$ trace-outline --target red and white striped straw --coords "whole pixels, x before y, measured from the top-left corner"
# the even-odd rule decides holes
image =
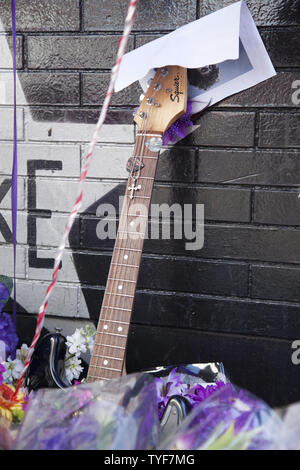
[[[54,288],[56,282],[60,264],[62,259],[68,237],[78,212],[81,206],[83,193],[83,184],[86,177],[93,152],[98,139],[98,136],[106,117],[111,100],[117,75],[121,61],[126,49],[129,35],[131,31],[137,6],[138,0],[131,0],[128,5],[128,9],[124,26],[123,34],[120,39],[115,64],[111,72],[110,81],[98,121],[96,125],[94,133],[90,142],[88,152],[84,160],[84,164],[81,172],[76,200],[69,215],[61,241],[55,259],[54,269],[52,275],[52,280],[46,291],[45,297],[40,307],[35,332],[34,337],[28,351],[24,367],[18,378],[15,394],[17,394],[23,383],[24,378],[37,342],[40,336],[44,324],[45,314],[49,298]]]

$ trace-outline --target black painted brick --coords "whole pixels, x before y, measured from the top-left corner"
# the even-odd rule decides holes
[[[206,224],[204,227],[204,247],[198,250],[186,250],[186,245],[187,241],[184,237],[182,240],[173,238],[164,240],[146,239],[144,245],[144,252],[147,253],[170,255],[179,255],[205,258],[261,261],[299,264],[300,258],[300,242],[299,244],[300,230],[289,228],[270,228],[264,227],[215,224]],[[114,239],[99,240],[96,235],[96,231],[97,219],[85,217],[82,221],[81,246],[87,249],[112,250],[114,243]]]
[[[183,147],[178,147],[174,146],[167,150],[162,150],[159,158],[157,170],[155,177],[156,181],[189,182],[193,182],[195,177],[194,172],[195,166],[196,150],[190,149]]]
[[[300,269],[296,267],[260,266],[253,265],[251,269],[252,275],[252,284],[251,297],[261,299],[268,299],[283,300],[295,302],[300,302]],[[295,324],[290,318],[289,320],[294,326],[296,331],[300,331],[299,327],[297,327],[297,320]]]
[[[269,224],[292,225],[296,226],[300,225],[300,206],[299,191],[271,191],[255,190],[254,205],[254,222],[265,224]]]
[[[199,150],[198,165],[198,182],[207,183],[238,184],[284,186],[299,186],[300,162],[298,151],[276,150],[267,150],[263,151],[249,150],[245,151],[239,150],[220,150],[205,149]]]
[[[110,77],[110,73],[83,73],[82,97],[82,101],[84,105],[102,104],[104,100],[108,88]],[[135,83],[121,91],[113,94],[111,102],[112,105],[139,105],[139,97],[142,93],[142,89],[137,81]]]
[[[300,331],[300,306],[293,305],[281,302],[245,299],[206,295],[192,295],[173,292],[163,293],[153,291],[149,292],[137,290],[134,303],[132,322],[146,325],[195,329],[209,331],[219,331],[223,333],[240,334],[245,333],[252,336],[261,336],[286,339],[294,339],[295,330]],[[99,312],[103,296],[103,288],[89,287],[84,286],[82,291],[87,303],[90,316],[93,320],[98,320]],[[287,323],[286,318],[290,319]]]
[[[241,221],[245,222],[250,221],[250,190],[227,188],[209,188],[170,186],[155,184],[151,203],[154,204],[180,204],[183,212],[183,204],[204,204],[205,220],[236,221]],[[97,201],[98,205],[109,200],[109,202],[118,208],[119,197],[124,195],[125,191],[125,186],[120,184],[109,194],[103,199]],[[96,206],[94,205],[86,209],[86,213],[96,214]]]
[[[113,35],[91,35],[86,36],[29,36],[27,40],[28,42],[28,67],[34,69],[105,69],[110,68],[114,65],[118,42],[118,37]],[[133,38],[129,38],[127,48],[128,52],[133,46]]]
[[[257,26],[275,26],[298,25],[300,24],[300,6],[298,0],[246,0],[246,3]],[[200,5],[200,15],[203,16],[218,10],[223,7],[225,7],[233,3],[232,0],[201,0]]]
[[[16,0],[16,26],[18,31],[78,31],[80,26],[79,13],[79,0],[37,0]],[[0,28],[2,24],[4,30],[11,30],[11,4],[9,0],[2,0],[0,12]]]
[[[292,96],[295,91],[292,87],[293,82],[300,79],[300,72],[279,72],[276,76],[264,81],[257,85],[239,93],[233,95],[218,103],[218,106],[229,106],[252,107],[296,107],[292,100]]]
[[[299,67],[300,47],[300,28],[286,28],[274,29],[266,31],[261,31],[261,35],[272,62],[275,67]]]
[[[240,147],[251,147],[254,143],[254,122],[255,114],[250,112],[232,112],[210,111],[204,113],[196,123],[200,125],[193,133],[186,137],[183,141],[185,143],[194,145],[213,146]]]
[[[139,2],[133,27],[133,30],[171,30],[196,19],[196,0],[181,0],[179,3],[172,0],[160,0],[159,5],[156,0],[149,0]],[[97,0],[84,0],[84,28],[88,31],[116,31],[122,31],[127,9],[127,2],[121,2],[118,0],[103,0],[100,2]]]
[[[153,204],[159,204],[166,203],[170,205],[178,202],[183,208],[183,204],[204,204],[204,208],[205,220],[234,221],[245,222],[250,221],[250,191],[241,189],[236,190],[227,188],[201,188],[197,187],[191,188],[171,186],[170,187],[155,185],[152,201]]]
[[[247,265],[242,263],[214,262],[205,261],[194,259],[180,259],[143,257],[137,285],[137,289],[144,289],[187,292],[192,292],[202,294],[209,294],[239,296],[244,296],[247,294],[248,272]],[[78,254],[74,255],[75,264],[81,279],[85,279],[85,283],[92,285],[98,285],[105,286],[107,277],[110,260],[110,256],[97,254]]]
[[[286,148],[300,148],[300,135],[299,131],[300,125],[300,113],[261,113],[259,121],[259,146],[273,148],[279,147]]]
[[[54,105],[58,104],[63,105],[78,105],[80,102],[80,87],[79,74],[65,73],[66,74],[48,73],[27,73],[23,72],[18,75],[19,80],[28,105],[45,105],[50,104]]]
[[[164,35],[165,34],[137,34],[136,37],[136,48],[140,47],[147,43],[159,38],[160,37]]]
[[[46,107],[42,108],[43,107],[36,108],[32,107],[30,111],[32,117],[35,121],[64,122],[71,122],[85,124],[93,124],[97,123],[99,116],[99,109],[79,108],[66,108],[66,109]],[[132,113],[130,110],[122,109],[109,109],[106,119],[105,124],[132,124]]]
[[[255,394],[274,407],[285,405],[299,400],[300,396],[298,384],[299,368],[291,362],[292,349],[290,340],[281,340],[260,338],[248,336],[228,335],[202,331],[196,331],[189,329],[180,329],[139,325],[133,324],[130,330],[127,346],[127,352],[126,369],[128,373],[161,365],[198,363],[203,362],[222,361],[232,383]],[[282,380],[277,379],[282,376]]]
[[[269,228],[217,226],[206,225],[205,230],[205,240],[203,249],[199,251],[199,256],[210,257],[219,257],[236,259],[259,260],[263,261],[280,262],[299,263],[300,259],[300,246],[299,239],[300,231],[286,228],[271,229]]]

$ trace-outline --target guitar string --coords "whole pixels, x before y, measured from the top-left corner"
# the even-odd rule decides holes
[[[112,315],[110,315],[111,297],[113,295],[114,287],[113,282],[108,281],[105,291],[103,302],[105,302],[103,309],[103,318],[100,317],[100,325],[102,321],[102,325],[101,332],[97,331],[99,344],[98,349],[103,348],[103,356],[106,357],[105,348],[102,343],[103,337],[105,333],[104,327],[106,321],[110,321],[112,319]],[[126,192],[131,178],[133,180],[132,176],[134,168],[136,162],[136,158],[140,153],[140,149],[142,145],[142,141],[138,141],[138,145],[135,145],[134,154],[135,152],[134,159],[131,170],[126,187]],[[127,193],[125,193],[125,199],[121,211],[122,215],[124,210],[127,206],[126,220],[128,215]],[[95,368],[99,367],[98,361],[100,358],[96,357],[96,364],[94,364]],[[115,258],[116,252],[114,250],[112,258],[112,262]],[[147,121],[143,120],[143,126],[147,127],[146,126]],[[110,291],[108,294],[108,296],[106,292],[109,285]],[[115,243],[115,249],[117,246],[118,236]],[[115,261],[119,263],[118,257]],[[123,218],[120,213],[121,221]],[[111,344],[111,346],[115,346],[115,344]]]
[[[149,106],[149,110],[147,114],[147,120],[143,119],[143,124],[142,131],[139,135],[138,144],[136,148],[128,181],[132,180],[133,188],[135,181],[138,182],[138,178],[140,174],[140,165],[138,165],[138,174],[134,179],[133,175],[135,166],[138,157],[141,157],[140,163],[143,163],[143,155],[142,149],[144,149],[145,142],[147,134],[147,126],[151,110],[151,106]],[[105,321],[112,321],[113,315],[108,311],[111,309],[104,307],[104,314],[102,320],[100,317],[100,323],[102,322],[104,327]],[[111,302],[111,298],[114,293],[115,288],[114,283],[114,279],[110,283],[110,291],[107,300],[107,306],[110,307]],[[126,216],[126,229],[127,227],[128,217],[128,213],[131,206],[130,201],[127,200],[128,196],[129,195],[125,195],[126,199],[125,198],[126,204],[125,209],[127,209]],[[99,352],[105,332],[104,328],[100,332],[99,345],[97,348],[97,352]],[[98,361],[99,359],[97,354],[96,356],[96,364],[94,364],[94,368],[99,367]],[[119,264],[121,254],[117,254],[117,264]],[[108,356],[105,353],[105,347],[102,346],[103,350],[103,354],[104,358]],[[132,248],[131,241],[130,239],[129,244],[130,247],[128,251]],[[122,237],[121,242],[119,248],[125,248],[124,246],[122,247]],[[151,98],[152,98],[156,91],[154,89]],[[120,372],[122,371],[123,367],[123,362],[122,365]],[[128,324],[128,328],[129,330],[129,324],[126,321],[126,325]],[[112,347],[117,345],[115,344],[111,344]],[[118,251],[120,252],[123,250],[119,249]],[[116,243],[117,246],[118,237]],[[119,281],[116,281],[118,285]],[[97,331],[97,332],[99,336],[99,331]],[[122,275],[119,276],[122,278]],[[102,369],[105,370],[105,367]],[[121,267],[121,271],[123,270]],[[128,330],[127,335],[128,337]],[[122,210],[123,213],[123,207]]]
[[[143,120],[143,125],[142,132],[140,132],[140,136],[134,157],[133,166],[132,164],[130,176],[131,178],[134,171],[136,161],[139,156],[143,157],[143,153],[141,151],[144,147],[147,134],[147,125],[151,110],[151,107],[149,107],[149,111],[147,114],[147,121]],[[113,296],[115,288],[114,283],[114,279],[110,284],[110,288],[111,288],[110,292],[108,296],[108,301],[107,306],[110,307],[111,300],[111,296]],[[109,315],[109,308],[106,308],[108,312],[104,311],[104,315],[101,321],[105,323],[106,319],[108,321],[112,319],[112,315]],[[131,205],[130,203],[125,205],[127,209],[126,218],[126,222],[128,219],[128,212],[130,209]],[[103,329],[100,333],[100,347],[101,343],[104,333]],[[139,170],[138,172],[138,176],[136,176],[136,181],[138,181],[138,177],[140,173],[140,165],[138,165]],[[121,253],[119,253],[117,260],[117,264],[119,264]],[[132,251],[131,238],[129,243],[130,243],[129,247],[129,251]],[[118,248],[124,248],[124,246],[122,247],[122,240]],[[151,99],[156,92],[156,90],[153,90]],[[95,365],[98,366],[98,357]],[[124,322],[129,327],[129,322]],[[117,345],[111,343],[111,346]],[[127,267],[125,265],[125,272]],[[106,356],[103,352],[104,358]],[[159,78],[161,74],[159,74],[158,77]],[[132,177],[133,183],[134,185],[134,181]],[[117,251],[121,252],[121,249]],[[123,271],[123,268],[120,269]],[[122,275],[119,276],[122,278]],[[119,295],[122,297],[122,294]],[[118,305],[121,307],[121,304]],[[107,314],[110,318],[107,317]],[[105,350],[105,347],[102,348]],[[143,159],[142,158],[141,163]],[[122,299],[125,300],[125,298]],[[99,330],[98,333],[99,335]]]
[[[104,314],[102,320],[103,326],[105,325],[105,321],[111,320],[113,316],[111,312],[109,307],[112,305],[111,300],[115,286],[114,285],[114,280],[108,284],[110,284],[110,292],[105,300],[104,298],[106,304],[108,308],[105,309],[104,305]],[[135,165],[137,158],[137,156],[141,154],[141,150],[143,146],[143,140],[139,139],[134,151],[135,154],[133,159],[131,171],[128,180],[132,179],[132,183],[134,184],[134,181],[132,177],[134,170]],[[125,192],[125,200],[126,206],[122,207],[122,211],[128,209],[125,216],[127,221],[130,204],[128,201],[128,197]],[[100,333],[99,343],[103,350],[103,356],[106,357],[105,351],[105,347],[102,346],[102,342],[104,334],[104,330],[103,327]],[[143,119],[142,124],[143,122],[142,131],[142,135],[144,135],[147,127],[148,117],[149,119],[149,112],[147,115],[147,120]],[[120,258],[120,254],[117,253],[116,261],[119,265]],[[96,368],[98,365],[98,357],[96,360]],[[113,342],[111,340],[111,346],[116,346],[116,344],[112,344]],[[115,244],[117,246],[118,237]],[[120,371],[122,371],[123,364]],[[126,190],[128,189],[126,184]],[[115,255],[115,250],[113,254]],[[123,217],[120,219],[123,220]],[[119,276],[122,278],[122,275]]]

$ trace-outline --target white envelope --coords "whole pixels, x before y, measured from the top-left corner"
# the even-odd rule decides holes
[[[193,113],[198,111],[208,104],[212,105],[228,96],[248,88],[275,75],[276,73],[257,29],[250,12],[244,1],[238,1],[233,4],[177,29],[166,35],[144,45],[126,54],[121,63],[115,86],[116,93],[139,79],[142,86],[145,91],[147,81],[154,74],[153,69],[169,65],[179,65],[191,69],[200,69],[209,65],[217,65],[217,79],[203,88],[189,84],[188,97],[193,100]]]

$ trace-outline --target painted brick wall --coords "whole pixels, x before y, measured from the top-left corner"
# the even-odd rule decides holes
[[[160,157],[153,202],[205,204],[205,245],[200,251],[185,251],[185,240],[146,240],[128,346],[127,367],[129,371],[160,364],[222,360],[234,382],[256,393],[273,405],[299,400],[299,368],[291,363],[291,341],[300,338],[300,219],[299,178],[300,116],[299,107],[292,102],[293,83],[300,79],[300,2],[296,0],[246,0],[249,6],[277,72],[276,77],[219,103],[205,112],[198,122],[199,128],[178,144],[163,151]],[[18,325],[22,341],[30,341],[33,333],[35,315],[42,300],[51,275],[54,255],[70,208],[74,200],[82,158],[91,135],[104,97],[127,5],[126,0],[17,0],[17,30],[19,176],[17,277],[18,281]],[[96,237],[97,208],[101,202],[115,203],[124,191],[126,174],[125,164],[132,151],[134,132],[132,109],[138,102],[140,87],[136,84],[114,96],[107,123],[100,137],[85,187],[83,209],[73,228],[57,284],[47,310],[47,328],[63,325],[67,334],[82,322],[97,321],[113,246],[112,240],[101,242]],[[0,246],[2,273],[12,275],[12,244],[10,216],[10,184],[12,145],[12,100],[10,0],[0,0]],[[231,0],[140,0],[136,20],[127,49],[135,48],[184,24],[229,4]]]

